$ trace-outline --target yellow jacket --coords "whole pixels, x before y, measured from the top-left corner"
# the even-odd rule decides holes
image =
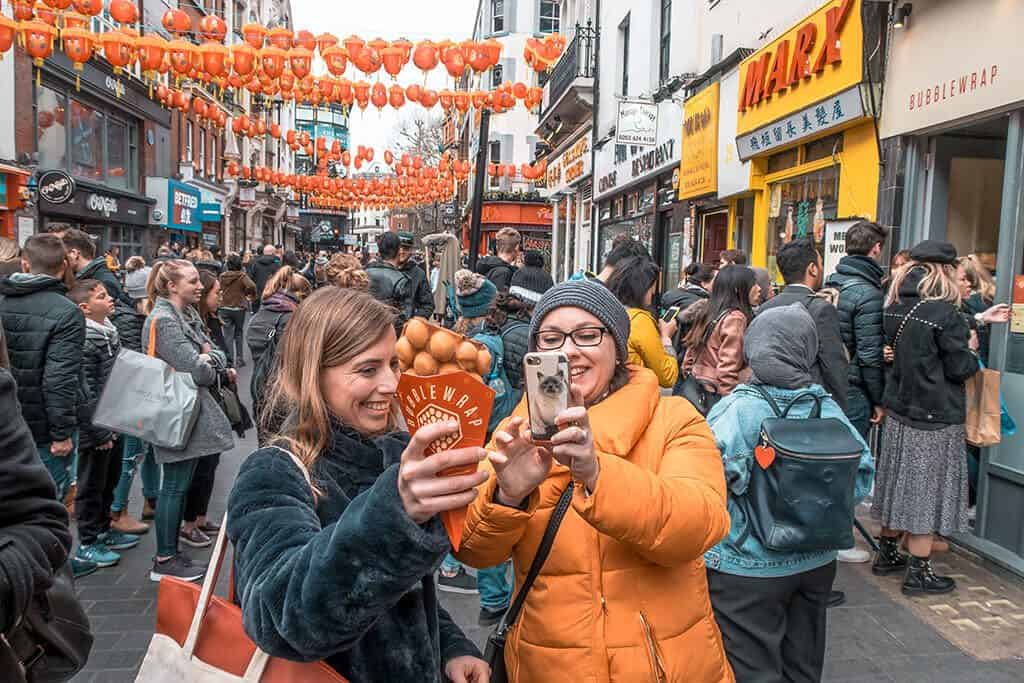
[[[684,398],[663,397],[651,371],[633,367],[630,383],[588,411],[601,471],[595,491],[588,496],[577,485],[572,503],[560,527],[549,556],[509,634],[504,656],[512,683],[635,683],[665,681],[672,683],[725,683],[734,681],[710,604],[703,554],[725,536],[730,528],[723,468],[709,425]],[[569,481],[569,471],[556,463],[546,481],[529,497],[525,511],[494,503],[496,480],[491,476],[470,507],[458,558],[475,567],[489,567],[513,558],[516,589],[522,584],[554,508]],[[513,415],[527,416],[522,402]]]
[[[657,377],[661,387],[673,388],[677,380],[679,371],[678,361],[673,353],[669,353],[663,346],[659,326],[653,315],[648,311],[636,308],[627,308],[631,323],[631,329],[628,341],[628,363],[645,367],[653,371]]]

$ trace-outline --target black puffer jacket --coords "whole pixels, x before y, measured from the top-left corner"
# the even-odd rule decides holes
[[[275,256],[261,255],[251,262],[251,272],[252,278],[256,286],[256,296],[262,298],[264,289],[267,282],[282,266],[282,262]]]
[[[37,445],[41,446],[70,438],[77,428],[81,357],[85,339],[85,321],[81,310],[65,297],[66,288],[61,281],[46,275],[15,274],[0,282],[0,312],[14,378],[17,383],[22,412]]]
[[[826,286],[837,290],[839,295],[837,308],[842,339],[850,357],[848,377],[851,385],[858,386],[875,406],[881,405],[884,389],[884,337],[882,326],[884,295],[881,283],[884,273],[880,265],[870,257],[859,255],[848,255],[841,259],[834,274],[829,277]]]
[[[100,445],[116,436],[109,430],[92,425],[92,417],[120,349],[120,345],[116,328],[96,324],[91,321],[86,321],[86,334],[82,360],[82,368],[85,381],[83,385],[84,399],[79,407],[79,447],[84,449]]]
[[[508,263],[497,256],[487,256],[478,260],[476,268],[476,272],[484,276],[493,283],[499,292],[507,292],[511,285],[511,280],[517,269],[514,265]]]
[[[128,305],[132,305],[133,301],[124,291],[119,281],[112,271],[108,268],[105,257],[101,256],[94,259],[76,275],[77,280],[92,279],[97,280],[103,284],[107,290],[109,295],[115,302],[119,301]]]
[[[512,387],[519,391],[524,391],[523,362],[524,356],[529,350],[529,319],[524,320],[517,317],[509,317],[500,332],[504,347],[504,363],[507,376]]]
[[[33,438],[20,412],[15,381],[6,369],[0,368],[0,515],[0,633],[6,632],[24,613],[32,596],[50,587],[54,572],[63,565],[69,553],[71,542],[67,511],[57,499],[53,481],[37,454]],[[19,680],[18,676],[0,666],[0,681]]]
[[[147,352],[142,348],[142,331],[147,315],[139,311],[137,304],[130,306],[116,300],[114,312],[110,319],[117,329],[121,348],[127,349],[141,353]]]
[[[887,376],[883,404],[886,410],[902,420],[920,429],[938,429],[951,425],[964,423],[966,417],[964,382],[979,370],[978,356],[968,348],[969,326],[958,308],[944,301],[921,301],[917,288],[924,274],[923,269],[914,269],[904,280],[899,290],[900,302],[884,309],[884,329],[886,343],[894,348],[895,358]],[[904,319],[908,319],[900,337],[896,339]]]

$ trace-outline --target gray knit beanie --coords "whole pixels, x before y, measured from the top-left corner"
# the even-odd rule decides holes
[[[627,345],[630,333],[630,319],[624,307],[612,293],[601,283],[588,280],[578,280],[560,283],[547,291],[536,305],[530,324],[530,337],[529,344],[531,351],[536,351],[535,336],[541,323],[547,315],[556,309],[564,307],[573,307],[582,309],[597,317],[614,337],[619,360],[624,361],[628,357]]]

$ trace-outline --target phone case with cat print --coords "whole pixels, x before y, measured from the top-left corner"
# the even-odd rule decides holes
[[[569,364],[566,355],[560,352],[534,352],[525,354],[524,365],[530,422],[530,427],[534,441],[541,443],[549,442],[559,430],[556,421],[557,416],[569,407]]]

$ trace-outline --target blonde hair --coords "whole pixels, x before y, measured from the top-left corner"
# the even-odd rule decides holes
[[[172,282],[178,282],[184,277],[187,270],[196,268],[191,262],[181,259],[170,259],[157,262],[153,267],[147,281],[147,298],[144,305],[144,311],[147,315],[153,310],[157,297],[169,297],[168,285]]]
[[[970,284],[973,292],[979,293],[984,301],[989,302],[994,301],[996,294],[996,284],[988,268],[984,266],[976,254],[971,254],[958,259],[958,264],[964,271],[967,280]]]
[[[140,256],[132,256],[127,261],[125,265],[126,272],[132,273],[145,267],[145,260]]]
[[[326,278],[329,283],[338,287],[356,289],[362,291],[369,291],[369,278],[359,259],[349,254],[337,253],[332,256],[325,269]]]
[[[283,266],[268,280],[261,295],[264,300],[279,291],[283,291],[294,294],[300,299],[302,299],[309,295],[312,290],[310,283],[304,276],[294,271],[292,267],[288,266]]]
[[[924,271],[924,275],[918,284],[917,291],[922,300],[944,301],[958,308],[963,303],[957,275],[957,266],[952,264],[942,264],[911,261],[894,273],[886,301],[887,306],[900,303],[899,290],[904,281],[910,273],[919,269]]]
[[[270,431],[278,431],[267,442],[282,441],[310,469],[330,441],[332,415],[325,399],[322,378],[324,370],[345,364],[377,343],[394,325],[394,312],[366,292],[327,286],[313,294],[291,317],[281,341],[272,382],[269,388],[267,401],[260,418]],[[282,417],[284,421],[279,425],[274,423]]]

